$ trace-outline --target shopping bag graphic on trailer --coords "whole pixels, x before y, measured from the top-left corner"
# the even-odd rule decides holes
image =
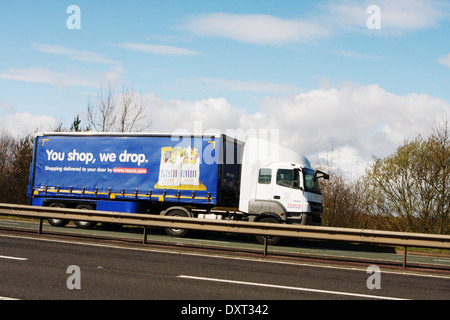
[[[161,149],[161,158],[159,174],[159,180],[158,182],[159,186],[179,186],[181,182],[181,154],[183,150],[181,147],[171,148],[173,147],[166,147]]]
[[[199,158],[198,148],[191,148],[190,145],[187,149],[183,149],[181,166],[181,179],[180,181],[181,185],[187,185],[198,186],[200,183],[199,177],[200,173]]]

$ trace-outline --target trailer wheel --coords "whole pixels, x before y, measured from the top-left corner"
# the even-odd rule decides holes
[[[82,221],[76,220],[74,222],[77,227],[83,229],[90,229],[94,228],[97,224],[97,222],[93,221]],[[76,207],[76,209],[85,210],[94,210],[94,208],[90,205],[81,204]]]
[[[47,221],[53,226],[58,227],[62,227],[66,226],[69,222],[69,220],[63,219],[52,218],[48,218]],[[66,208],[66,206],[64,204],[60,203],[52,203],[48,206],[51,207],[62,208]]]
[[[165,232],[170,236],[173,237],[184,237],[188,234],[188,230],[184,229],[170,228],[165,228]],[[185,211],[179,210],[173,210],[166,214],[166,216],[171,216],[176,217],[174,216],[183,217],[188,217],[188,216]]]
[[[278,244],[281,240],[281,237],[275,236],[267,236],[267,244],[270,245],[274,245]],[[265,217],[261,219],[257,222],[268,223],[279,223],[279,220],[273,217]],[[264,240],[265,236],[255,236],[256,240],[261,244],[264,244]]]

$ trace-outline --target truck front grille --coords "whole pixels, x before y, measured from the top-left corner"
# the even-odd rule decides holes
[[[323,207],[322,203],[316,202],[309,202],[310,207],[311,209],[311,213],[313,214],[317,214],[319,215],[323,213]]]

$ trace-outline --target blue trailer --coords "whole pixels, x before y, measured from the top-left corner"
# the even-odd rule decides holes
[[[108,211],[136,213],[158,213],[176,205],[189,205],[206,210],[214,206],[237,207],[238,203],[240,164],[238,160],[240,156],[242,144],[224,135],[204,136],[200,135],[136,134],[60,133],[49,133],[36,135],[33,161],[31,166],[28,192],[31,206],[55,206]],[[62,225],[68,222],[53,219],[49,221],[54,225]],[[91,227],[92,224],[78,222],[80,227]],[[224,163],[227,157],[229,163]]]
[[[59,207],[133,213],[146,213],[208,219],[226,219],[286,223],[321,224],[322,198],[318,178],[328,176],[311,168],[308,160],[292,150],[264,141],[248,139],[245,143],[223,134],[181,134],[97,133],[88,132],[84,133],[45,133],[36,135],[33,159],[31,166],[28,192],[30,205]],[[173,236],[183,236],[187,230],[167,228],[166,232]],[[69,222],[61,219],[48,219],[53,226],[64,226]],[[92,222],[75,221],[78,227],[90,228],[97,224]],[[270,146],[268,154],[261,154],[258,149],[267,151]]]

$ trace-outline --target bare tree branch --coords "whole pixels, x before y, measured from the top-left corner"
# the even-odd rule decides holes
[[[141,95],[136,93],[131,85],[127,87],[123,86],[122,91],[120,95],[115,94],[110,84],[108,89],[101,88],[95,100],[89,99],[88,104],[88,122],[90,127],[95,131],[108,132],[114,131],[121,132],[132,132],[143,131],[149,128],[151,125],[146,107]]]

